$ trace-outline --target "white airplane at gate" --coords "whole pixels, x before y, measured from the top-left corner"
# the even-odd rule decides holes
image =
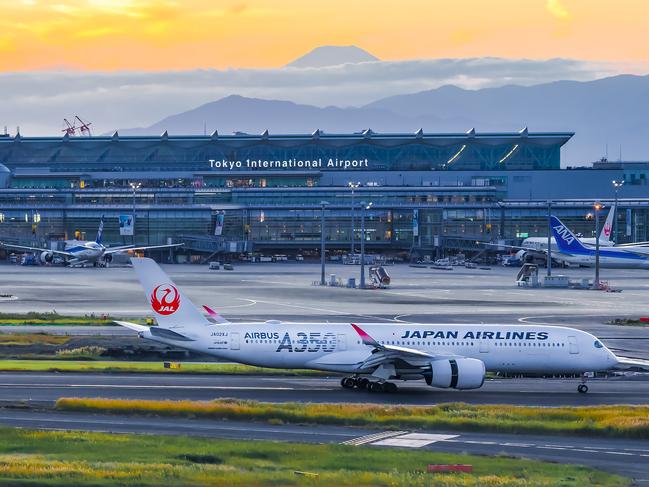
[[[133,266],[159,325],[150,327],[122,321],[116,323],[137,331],[140,337],[215,356],[225,360],[264,367],[311,369],[351,374],[340,381],[344,388],[366,388],[373,392],[394,392],[397,388],[391,380],[424,380],[434,388],[475,389],[482,387],[487,372],[550,374],[575,374],[631,367],[643,369],[648,365],[617,357],[594,336],[586,332],[565,327],[543,326],[442,324],[416,324],[284,323],[276,321],[231,324],[210,309],[205,308],[214,319],[208,320],[152,259],[132,257]],[[583,393],[589,389],[582,381],[577,390]]]
[[[108,264],[112,261],[113,254],[133,251],[159,249],[180,247],[184,244],[173,244],[140,246],[130,245],[115,247],[107,247],[102,244],[102,238],[104,223],[104,217],[102,216],[95,241],[74,241],[73,245],[67,247],[63,251],[11,244],[0,242],[0,247],[39,253],[41,262],[46,263],[50,263],[54,261],[54,257],[58,256],[64,259],[65,264],[71,266],[90,264],[96,266],[101,263]]]

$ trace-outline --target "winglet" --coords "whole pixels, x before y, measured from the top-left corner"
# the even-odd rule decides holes
[[[366,345],[375,346],[380,346],[380,345],[376,340],[366,333],[366,332],[356,325],[352,323],[351,325],[361,338],[363,343]]]
[[[229,324],[229,321],[225,319],[215,311],[213,309],[206,305],[202,305],[203,309],[207,312],[209,316],[215,320],[217,322],[221,324]]]

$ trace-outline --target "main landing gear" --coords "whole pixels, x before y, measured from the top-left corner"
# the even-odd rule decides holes
[[[581,383],[578,385],[577,390],[579,393],[584,394],[588,392],[588,387],[586,383],[587,378],[585,374],[581,376]]]
[[[397,385],[391,382],[381,381],[371,381],[367,378],[363,377],[345,377],[341,379],[341,386],[347,389],[351,389],[355,388],[359,390],[366,390],[375,393],[395,393],[398,389]]]

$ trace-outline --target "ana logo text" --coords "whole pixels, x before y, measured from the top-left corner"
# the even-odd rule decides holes
[[[575,239],[575,238],[567,228],[563,225],[560,225],[553,227],[554,229],[561,238],[569,245],[573,243]]]
[[[161,284],[154,289],[150,297],[151,306],[156,313],[163,315],[170,315],[178,310],[180,303],[180,296],[176,287],[170,284]]]

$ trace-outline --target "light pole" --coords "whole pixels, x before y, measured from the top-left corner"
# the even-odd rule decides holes
[[[551,243],[552,238],[551,219],[551,215],[552,201],[548,199],[547,205],[548,209],[547,214],[548,227],[547,246],[547,275],[549,278],[552,274],[552,247]]]
[[[325,208],[329,203],[325,201],[320,201],[321,209],[321,246],[320,250],[321,256],[321,276],[320,285],[323,286],[325,285]]]
[[[349,182],[348,185],[351,190],[351,237],[350,235],[351,241],[351,255],[352,259],[355,251],[354,247],[355,233],[354,229],[355,219],[355,200],[354,198],[355,194],[355,190],[360,186],[360,182]]]
[[[135,244],[135,216],[136,196],[136,191],[141,188],[142,184],[141,182],[130,182],[129,184],[132,190],[132,243]]]
[[[365,214],[366,210],[370,209],[373,203],[369,203],[361,202],[361,254],[360,258],[361,262],[360,287],[361,289],[365,289],[365,271],[364,273],[365,265]]]
[[[599,201],[594,204],[595,214],[595,230],[596,234],[595,265],[595,278],[594,285],[595,289],[600,289],[599,273],[600,275],[600,251],[599,228],[599,212],[603,206]]]
[[[614,243],[618,244],[618,206],[617,208],[618,200],[618,192],[620,188],[625,184],[625,180],[613,180],[612,183],[614,187],[615,193],[615,205],[613,209],[615,213],[613,216],[614,220],[613,227],[613,239]]]

